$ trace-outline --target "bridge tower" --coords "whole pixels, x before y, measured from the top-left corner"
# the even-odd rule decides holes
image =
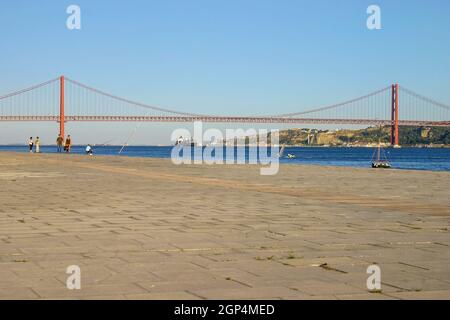
[[[65,80],[64,76],[61,76],[60,79],[60,112],[59,116],[60,130],[59,132],[62,137],[64,138],[65,130],[65,113],[64,109],[65,105]]]
[[[391,145],[394,146],[399,146],[399,85],[397,84],[393,84],[392,87],[392,111],[391,122],[392,120],[391,127]]]

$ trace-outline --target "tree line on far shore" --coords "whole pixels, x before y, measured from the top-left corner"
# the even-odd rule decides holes
[[[280,144],[291,145],[332,145],[336,146],[377,144],[379,142],[389,145],[390,139],[390,126],[384,126],[382,127],[371,127],[363,129],[353,130],[346,129],[338,130],[299,129],[292,129],[280,131],[279,138]],[[405,146],[436,145],[450,146],[450,128],[442,127],[427,127],[399,126],[400,145]]]

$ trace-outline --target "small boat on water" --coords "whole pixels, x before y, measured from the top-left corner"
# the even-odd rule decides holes
[[[375,151],[373,156],[372,159],[372,168],[386,169],[390,169],[391,167],[391,165],[386,156],[383,149],[381,147],[381,142],[379,142],[377,150]]]
[[[175,146],[187,146],[196,147],[197,145],[197,143],[191,138],[186,138],[186,139],[181,136],[180,136],[175,143]]]
[[[387,161],[376,161],[372,163],[372,168],[391,169],[389,168],[391,168],[391,164]]]
[[[287,156],[288,159],[294,159],[297,157],[295,155],[289,154]]]
[[[287,154],[285,158],[284,156],[285,146],[284,144],[280,149],[278,154],[278,158],[295,159],[296,157],[295,155],[291,154]]]

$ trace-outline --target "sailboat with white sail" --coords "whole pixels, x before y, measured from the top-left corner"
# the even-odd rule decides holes
[[[379,139],[378,147],[375,151],[372,158],[372,168],[389,169],[391,168],[391,164],[388,160],[384,151],[381,146],[381,142]]]

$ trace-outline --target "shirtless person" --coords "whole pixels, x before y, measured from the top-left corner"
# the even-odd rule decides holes
[[[65,144],[64,151],[65,149],[66,153],[70,153],[72,143],[71,142],[71,137],[69,134],[66,139]]]

